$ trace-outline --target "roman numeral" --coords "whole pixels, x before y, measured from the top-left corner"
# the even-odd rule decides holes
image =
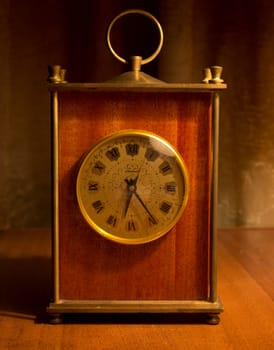
[[[99,214],[104,208],[104,207],[103,203],[99,200],[98,200],[94,202],[93,201],[92,205],[96,212],[97,213]]]
[[[94,174],[101,175],[103,174],[105,170],[105,166],[101,161],[97,161],[94,166],[93,165],[92,171]]]
[[[120,153],[118,147],[113,147],[113,148],[109,150],[106,152],[106,156],[112,161],[118,160],[119,156],[120,158]]]
[[[155,150],[153,148],[149,148],[146,150],[145,157],[148,161],[154,161],[159,157],[159,153]]]
[[[139,149],[139,145],[137,144],[126,144],[125,149],[126,147],[126,153],[131,156],[134,156],[138,154]]]
[[[136,231],[136,227],[134,222],[135,221],[132,220],[128,221],[127,226],[128,231]]]
[[[170,183],[166,183],[165,186],[166,192],[167,192],[171,194],[177,193],[176,192],[176,187],[177,187],[175,182],[168,182]]]
[[[92,182],[91,181],[88,185],[88,190],[91,191],[98,191],[98,183]]]
[[[172,168],[171,168],[169,163],[166,161],[164,161],[159,167],[160,171],[164,176],[168,174],[172,173]]]
[[[164,212],[164,213],[168,213],[172,206],[172,205],[164,201],[164,202],[161,203],[160,210]]]
[[[111,226],[115,227],[117,222],[117,218],[115,216],[111,215],[110,215],[107,220],[107,223]]]

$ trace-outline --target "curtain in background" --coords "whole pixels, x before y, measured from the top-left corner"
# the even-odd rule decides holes
[[[48,64],[60,64],[68,69],[67,78],[71,81],[103,81],[123,72],[125,67],[113,58],[106,46],[105,35],[107,26],[115,15],[128,8],[140,8],[149,11],[159,19],[164,31],[164,46],[158,58],[142,70],[168,82],[201,82],[203,68],[217,64],[224,67],[223,76],[229,87],[221,96],[220,165],[219,196],[219,226],[274,226],[274,108],[273,104],[274,86],[274,2],[270,0],[228,1],[171,0],[167,1],[145,0],[96,1],[46,0],[39,2],[32,0],[20,1],[2,0],[0,6],[0,50],[1,74],[0,99],[0,228],[39,226],[48,226],[50,222],[50,139],[49,98],[46,86]],[[122,49],[128,38],[122,34],[118,42]],[[150,36],[144,36],[143,42],[149,46]]]

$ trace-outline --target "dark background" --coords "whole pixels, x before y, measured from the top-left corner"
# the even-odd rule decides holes
[[[104,81],[125,71],[126,67],[115,59],[108,50],[105,36],[108,25],[114,16],[127,8],[137,8],[149,11],[160,21],[164,31],[164,45],[160,54],[153,63],[143,67],[144,71],[168,82],[201,82],[203,68],[216,64],[224,67],[223,76],[229,89],[221,95],[221,103],[219,206],[219,226],[244,226],[261,227],[274,225],[274,104],[274,2],[270,0],[232,0],[228,1],[176,0],[136,0],[98,1],[84,0],[54,0],[34,1],[0,0],[0,64],[1,69],[0,106],[0,229],[14,227],[45,227],[50,225],[50,137],[49,96],[46,84],[48,64],[60,64],[68,70],[67,77],[70,82],[97,82]],[[113,36],[113,42],[119,53],[127,55],[140,45],[140,53],[147,56],[153,51],[158,38],[154,28],[148,23],[139,29],[138,20],[116,24]]]

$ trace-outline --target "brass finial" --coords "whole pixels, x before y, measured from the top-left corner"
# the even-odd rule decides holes
[[[223,81],[225,80],[221,79],[221,75],[222,73],[223,67],[219,66],[211,66],[211,71],[212,77],[209,81],[209,83],[213,83],[217,84],[219,83],[223,83]]]
[[[212,76],[210,68],[204,68],[203,71],[203,77],[204,75],[203,83],[209,83],[209,80],[213,79],[212,78]]]
[[[62,69],[60,65],[52,65],[48,66],[48,74],[49,72],[48,78],[48,82],[53,83],[66,83],[67,81],[65,80],[66,70],[67,69]]]
[[[62,69],[64,68],[60,69],[60,77],[61,81],[59,82],[63,83],[67,83],[66,78],[65,80],[66,75],[66,71],[67,73],[66,69]]]
[[[210,66],[212,67],[203,69],[204,79],[203,77],[203,82],[206,83],[213,83],[217,84],[225,82],[223,81],[225,80],[221,79],[221,75],[222,73],[223,67],[215,65],[216,66]]]

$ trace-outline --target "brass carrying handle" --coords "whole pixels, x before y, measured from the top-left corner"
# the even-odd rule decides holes
[[[147,12],[143,10],[137,9],[131,9],[124,11],[119,14],[113,19],[109,25],[107,32],[107,43],[110,50],[114,57],[120,61],[125,64],[129,63],[127,60],[117,54],[115,50],[113,48],[111,44],[110,37],[110,33],[114,24],[116,23],[116,21],[120,19],[120,18],[129,14],[140,14],[145,16],[152,20],[156,25],[159,31],[160,35],[160,39],[159,44],[155,52],[150,56],[146,58],[141,60],[141,65],[142,65],[146,64],[152,61],[159,53],[163,45],[163,31],[161,26],[159,22],[154,16]]]

